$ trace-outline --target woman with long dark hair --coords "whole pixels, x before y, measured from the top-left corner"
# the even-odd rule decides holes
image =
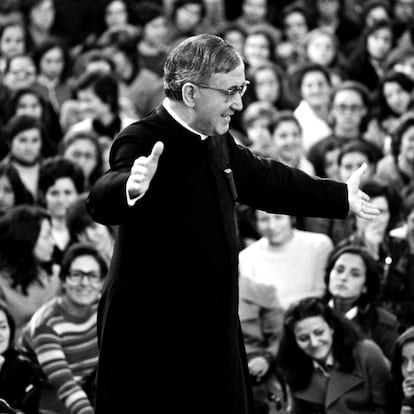
[[[17,336],[23,326],[30,318],[35,311],[47,301],[58,293],[60,285],[56,270],[51,261],[53,252],[54,244],[51,232],[50,216],[46,211],[37,206],[20,205],[11,209],[0,218],[0,298],[8,307],[16,323]]]
[[[343,319],[321,299],[313,298],[306,298],[294,304],[286,311],[283,331],[276,362],[290,391],[292,404],[292,411],[296,413],[386,413],[386,392],[390,378],[390,373],[384,357],[378,346],[370,340],[363,340],[349,322]]]
[[[377,343],[387,358],[391,360],[393,351],[398,335],[398,325],[397,318],[387,310],[377,304],[380,287],[380,269],[377,263],[367,250],[360,246],[349,245],[336,250],[331,256],[326,269],[325,280],[327,288],[325,298],[332,307],[347,318],[363,335]]]

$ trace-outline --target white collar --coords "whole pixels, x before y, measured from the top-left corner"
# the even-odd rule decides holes
[[[162,104],[165,109],[174,119],[175,120],[186,129],[193,133],[197,135],[199,135],[201,140],[205,140],[208,136],[200,133],[189,126],[172,108],[171,105],[171,100],[167,98],[165,98]]]
[[[358,307],[356,306],[354,306],[348,310],[344,315],[348,320],[353,320],[351,319],[355,318],[358,313]],[[331,308],[334,308],[334,301],[335,300],[331,299],[328,304]]]

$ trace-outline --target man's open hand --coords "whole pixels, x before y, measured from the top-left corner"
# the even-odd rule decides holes
[[[151,153],[147,158],[143,156],[136,159],[131,169],[131,172],[126,184],[126,188],[131,199],[135,198],[143,194],[147,191],[158,166],[159,159],[164,149],[164,145],[161,141],[157,141],[154,146]]]
[[[378,209],[371,204],[369,196],[360,190],[360,184],[362,175],[364,174],[367,168],[367,164],[364,164],[350,176],[347,182],[348,190],[348,198],[350,210],[358,216],[362,218],[370,220],[375,218],[380,213]]]

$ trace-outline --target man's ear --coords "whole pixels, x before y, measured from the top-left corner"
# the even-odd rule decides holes
[[[189,107],[193,108],[195,105],[195,95],[197,92],[195,87],[193,83],[187,82],[182,87],[182,95],[184,104]]]

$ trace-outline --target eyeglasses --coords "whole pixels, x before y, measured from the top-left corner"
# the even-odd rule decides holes
[[[352,113],[357,113],[361,111],[364,107],[360,105],[351,105],[339,104],[335,104],[334,106],[338,111],[343,113],[347,111],[351,112]]]
[[[250,84],[250,81],[246,80],[247,81],[244,81],[242,85],[238,86],[233,86],[227,89],[225,89],[217,88],[202,84],[195,83],[195,86],[196,85],[202,88],[207,89],[214,90],[222,93],[226,96],[226,100],[227,100],[235,96],[237,93],[242,97],[245,93],[249,84]]]
[[[81,270],[70,270],[68,274],[67,273],[66,281],[67,281],[72,284],[80,284],[84,277],[86,277],[90,283],[94,285],[98,285],[101,281],[102,276],[100,272],[96,272],[92,271],[88,272],[85,272]]]

